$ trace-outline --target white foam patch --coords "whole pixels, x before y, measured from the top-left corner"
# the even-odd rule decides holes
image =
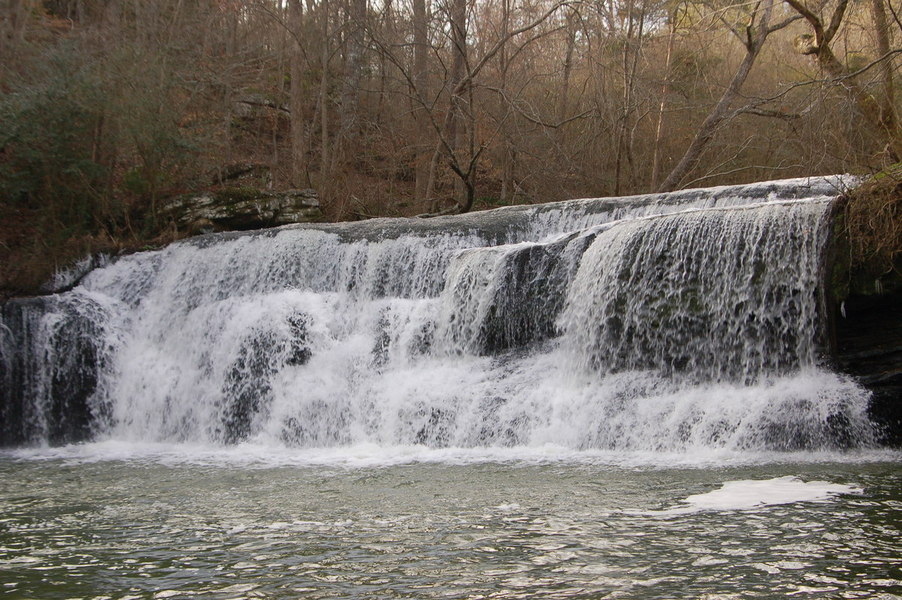
[[[838,495],[863,493],[862,489],[853,485],[837,484],[824,481],[812,481],[806,482],[795,476],[786,476],[765,480],[741,480],[725,482],[720,488],[707,493],[691,495],[686,498],[681,506],[659,512],[665,514],[683,514],[704,511],[722,511],[747,510],[770,506],[790,504],[800,502],[821,502],[828,501]]]
[[[263,469],[285,467],[357,469],[384,468],[413,464],[467,465],[492,463],[520,466],[559,464],[609,467],[615,469],[700,469],[772,464],[817,464],[830,463],[859,464],[902,461],[902,452],[894,450],[866,450],[851,452],[762,452],[707,450],[680,453],[670,452],[575,450],[561,445],[547,444],[532,446],[463,448],[457,447],[436,449],[418,445],[392,445],[360,444],[327,448],[291,448],[275,445],[245,443],[229,446],[205,444],[105,441],[60,446],[0,450],[0,458],[29,461],[59,461],[71,465],[113,462],[183,466],[208,466],[230,468]],[[685,507],[671,509],[686,512]],[[703,509],[690,507],[689,512]],[[711,494],[723,493],[719,489]]]

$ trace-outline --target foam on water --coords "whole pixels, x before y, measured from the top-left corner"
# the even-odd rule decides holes
[[[840,484],[823,481],[804,481],[794,476],[785,476],[766,480],[742,480],[725,482],[720,488],[706,493],[690,495],[682,502],[683,506],[663,511],[660,514],[683,514],[702,511],[722,511],[758,509],[764,507],[805,502],[825,502],[836,496],[846,494],[862,494],[864,490],[853,485]]]
[[[578,450],[555,444],[526,447],[432,448],[421,445],[389,446],[373,444],[358,444],[328,448],[300,448],[245,442],[229,446],[219,446],[206,444],[143,442],[109,440],[53,447],[0,450],[0,457],[12,460],[58,462],[70,466],[100,463],[148,464],[175,467],[191,466],[236,468],[257,470],[278,468],[356,470],[384,469],[408,465],[459,465],[504,464],[515,468],[536,466],[589,467],[616,470],[698,470],[783,464],[791,472],[801,465],[836,464],[863,465],[900,462],[902,452],[883,449],[848,451],[753,452],[718,449],[705,449],[689,452]]]

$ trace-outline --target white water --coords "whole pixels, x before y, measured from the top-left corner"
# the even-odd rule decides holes
[[[92,438],[98,441],[205,447],[239,443],[265,448],[374,448],[402,455],[410,448],[475,448],[484,453],[508,447],[529,455],[550,447],[569,452],[704,453],[868,447],[874,436],[866,416],[867,393],[849,380],[822,368],[818,352],[823,336],[820,273],[832,195],[840,180],[830,179],[716,189],[614,201],[584,201],[429,222],[384,221],[338,226],[284,228],[260,234],[210,237],[120,259],[87,275],[78,287],[23,317],[24,327],[8,325],[3,360],[8,377],[16,354],[30,383],[23,411],[32,443],[51,439],[49,423],[72,371],[95,373],[96,384],[85,402],[90,411]],[[74,336],[92,340],[93,361],[66,366]]]
[[[804,481],[794,476],[785,476],[771,479],[726,481],[720,488],[709,492],[691,495],[684,499],[681,506],[658,512],[667,515],[684,514],[702,511],[748,510],[800,502],[825,502],[836,496],[847,494],[862,494],[863,490],[853,485],[832,483],[825,481]]]

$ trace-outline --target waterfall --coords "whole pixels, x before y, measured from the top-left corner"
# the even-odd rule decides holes
[[[824,365],[824,256],[829,240],[831,206],[843,183],[840,178],[814,178],[615,199],[588,199],[426,220],[382,219],[347,224],[295,226],[238,234],[214,234],[115,259],[92,270],[70,292],[5,303],[0,324],[0,411],[4,444],[54,444],[91,439],[229,444],[247,441],[293,448],[359,444],[481,447],[556,444],[576,449],[679,451],[696,448],[761,449],[836,448],[873,443],[874,431],[867,417],[868,392]]]
[[[671,375],[683,372],[695,378],[753,380],[815,364],[819,329],[819,262],[829,201],[808,200],[695,212],[629,221],[600,234],[583,257],[578,274],[570,289],[567,310],[561,319],[562,329],[576,347],[579,365],[605,372],[620,370],[653,370]]]

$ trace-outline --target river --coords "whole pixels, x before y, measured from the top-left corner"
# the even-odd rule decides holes
[[[902,543],[899,532],[902,484],[899,454],[886,451],[848,453],[667,455],[640,453],[575,452],[555,447],[513,450],[430,450],[414,447],[297,451],[247,446],[220,449],[108,442],[52,449],[7,451],[0,459],[0,594],[17,598],[544,598],[898,598],[902,593]]]

